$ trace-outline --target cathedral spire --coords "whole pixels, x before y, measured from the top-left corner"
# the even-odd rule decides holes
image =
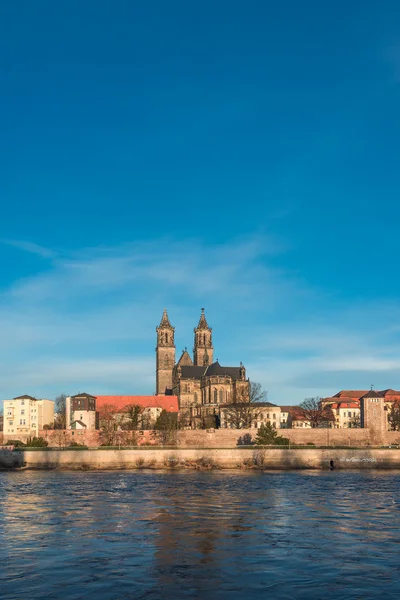
[[[172,327],[169,320],[168,314],[166,308],[164,308],[163,314],[161,319],[159,327],[162,328],[171,328],[172,330]]]
[[[201,314],[197,328],[198,329],[209,329],[209,328],[205,315],[205,310],[203,307],[201,310]]]
[[[201,309],[201,314],[197,328],[194,331],[195,335],[194,344],[194,364],[197,366],[205,366],[212,363],[213,357],[212,334],[212,330],[209,326],[205,317],[204,308]]]

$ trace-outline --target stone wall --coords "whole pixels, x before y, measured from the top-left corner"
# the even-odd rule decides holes
[[[6,451],[0,451],[0,468],[4,454],[3,467],[10,467],[9,461],[10,457],[23,468],[40,469],[100,470],[105,469],[154,469],[199,468],[248,469],[257,467],[264,470],[319,469],[329,470],[330,460],[334,462],[335,469],[400,469],[400,450],[396,449],[323,449],[268,449],[264,450],[255,448],[205,449],[182,448],[173,450],[150,448],[143,449],[115,450],[24,450],[6,453]]]
[[[74,442],[91,447],[98,447],[102,444],[101,432],[97,430],[40,430],[37,435],[44,438],[48,443],[50,447],[64,447]],[[152,430],[146,430],[142,431],[135,431],[138,445],[159,445],[158,437],[158,433]],[[4,444],[11,440],[19,440],[25,443],[30,436],[24,435],[11,434],[4,436]],[[123,433],[128,434],[131,432],[124,432]],[[122,435],[121,437],[121,445],[122,443]]]
[[[288,438],[292,444],[305,444],[310,443],[321,446],[364,446],[373,445],[374,441],[370,439],[369,430],[365,429],[330,429],[292,429],[278,430],[279,435]],[[240,439],[246,442],[250,437],[253,441],[257,434],[256,429],[245,429],[241,430],[231,429],[219,429],[215,430],[187,430],[178,432],[178,443],[180,447],[229,448],[236,447]],[[397,433],[397,437],[400,438],[400,433]]]
[[[372,439],[368,429],[284,429],[278,430],[278,434],[289,439],[291,443],[300,445],[313,444],[320,446],[346,446],[357,447],[386,445],[400,443],[400,432],[388,432],[385,440],[381,441]],[[233,448],[237,446],[241,437],[243,442],[254,441],[257,434],[255,429],[240,430],[230,429],[215,429],[210,430],[182,430],[177,433],[177,443],[180,448]],[[39,436],[45,438],[51,447],[67,447],[72,441],[91,447],[97,447],[101,445],[100,431],[69,430],[39,431]],[[138,445],[159,445],[158,434],[150,429],[142,432],[136,432]],[[20,439],[25,442],[27,437],[14,435],[4,436],[4,444],[10,439]]]

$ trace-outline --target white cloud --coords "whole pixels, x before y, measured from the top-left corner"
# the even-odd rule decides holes
[[[153,393],[155,385],[155,328],[166,305],[176,330],[177,355],[184,346],[191,348],[193,332],[201,307],[205,305],[210,324],[214,331],[215,358],[226,364],[238,364],[242,359],[251,378],[260,381],[269,390],[271,402],[295,403],[310,395],[328,395],[346,387],[364,389],[373,383],[378,387],[400,387],[396,374],[399,370],[400,342],[399,330],[400,310],[396,302],[384,303],[378,298],[368,304],[339,304],[329,290],[315,289],[299,278],[277,266],[285,245],[278,240],[260,235],[211,247],[194,240],[176,241],[168,239],[128,244],[119,247],[86,249],[69,255],[47,251],[52,262],[34,276],[18,280],[0,293],[0,328],[2,335],[0,350],[0,398],[23,393],[42,395],[86,389],[93,392],[138,393]]]
[[[53,258],[57,255],[54,251],[32,242],[26,241],[16,240],[12,240],[2,239],[1,243],[17,248],[26,252],[41,256],[43,258]]]

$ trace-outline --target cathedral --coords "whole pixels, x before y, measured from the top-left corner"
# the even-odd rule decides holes
[[[208,325],[203,308],[197,327],[194,330],[194,337],[193,360],[185,347],[185,349],[176,363],[174,335],[175,329],[171,324],[166,309],[165,309],[159,325],[156,329],[157,333],[156,360],[156,395],[174,395],[178,397],[180,422],[183,427],[199,427],[207,423],[211,426],[219,426],[221,406],[233,404],[249,399],[249,384],[244,367],[241,362],[239,367],[229,367],[221,366],[218,361],[213,361],[212,329]]]

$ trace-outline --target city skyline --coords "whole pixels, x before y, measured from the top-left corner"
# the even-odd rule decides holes
[[[397,232],[400,215],[398,170],[400,43],[397,29],[400,5],[386,1],[384,10],[373,2],[335,4],[334,8],[312,1],[272,6],[259,2],[205,2],[197,6],[180,1],[146,4],[71,1],[60,7],[40,0],[22,8],[7,0],[2,7],[0,55],[6,57],[0,105],[3,117],[0,169],[1,222],[0,227],[0,398],[26,393],[46,397],[88,389],[91,393],[152,394],[155,390],[154,356],[155,328],[166,306],[176,329],[177,352],[190,345],[200,306],[205,306],[214,337],[215,355],[225,364],[243,363],[251,380],[260,381],[276,404],[297,404],[306,397],[331,395],[341,388],[400,388],[400,285],[397,280]]]

